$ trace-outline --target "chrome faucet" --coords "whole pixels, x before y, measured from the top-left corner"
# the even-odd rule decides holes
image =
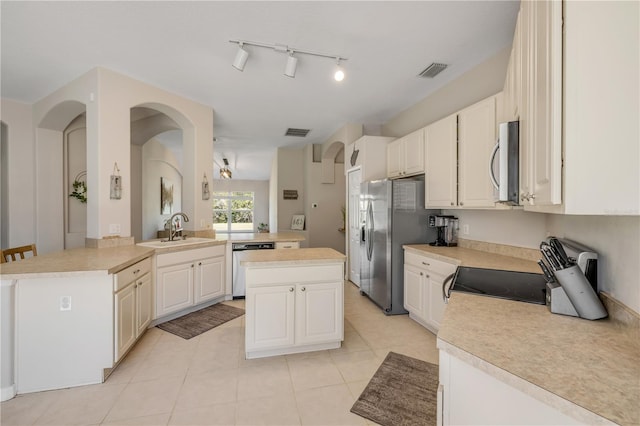
[[[184,220],[184,222],[189,222],[189,218],[186,214],[181,212],[177,212],[170,217],[169,222],[169,237],[168,241],[174,241],[176,234],[179,230],[174,222],[174,218],[177,216],[182,216]]]

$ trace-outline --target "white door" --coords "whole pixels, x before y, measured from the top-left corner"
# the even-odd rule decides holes
[[[296,284],[296,317],[295,326],[296,344],[313,344],[339,340],[343,340],[343,300],[342,296],[343,282],[309,284]]]
[[[152,316],[152,297],[151,278],[151,274],[148,273],[136,281],[136,317],[137,331],[136,336],[140,336],[151,322]]]
[[[156,312],[158,317],[186,308],[193,305],[193,287],[194,263],[186,263],[166,267],[158,268],[157,275],[157,305]]]
[[[347,213],[348,227],[348,266],[349,274],[348,279],[359,287],[360,283],[360,213],[360,205],[359,201],[362,170],[359,168],[348,172],[348,209]]]
[[[290,346],[294,345],[295,285],[290,285],[252,288],[247,289],[245,302],[246,306],[246,352],[261,349],[271,349]]]
[[[118,361],[122,356],[136,340],[136,333],[135,312],[136,308],[135,299],[135,284],[131,283],[130,285],[115,294],[115,316],[116,320],[115,349],[115,360]]]
[[[197,261],[197,273],[195,283],[195,304],[197,304],[224,295],[224,257],[215,257]]]
[[[424,286],[422,280],[424,273],[420,269],[410,265],[404,265],[404,308],[412,314],[424,319]]]

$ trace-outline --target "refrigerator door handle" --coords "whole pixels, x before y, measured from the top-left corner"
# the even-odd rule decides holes
[[[372,238],[373,240],[373,233],[374,229],[372,204],[369,202],[367,210],[367,258],[369,261],[372,259],[373,243]]]

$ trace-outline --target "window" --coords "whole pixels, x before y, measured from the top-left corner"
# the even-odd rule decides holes
[[[243,232],[254,232],[253,222],[254,214],[254,192],[232,191],[226,192],[213,192],[213,224],[215,231],[220,233]]]

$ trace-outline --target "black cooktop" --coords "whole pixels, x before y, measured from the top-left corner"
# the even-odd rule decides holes
[[[454,291],[463,292],[481,295],[544,305],[546,302],[546,282],[543,274],[467,267],[458,267],[451,286],[449,292]]]

